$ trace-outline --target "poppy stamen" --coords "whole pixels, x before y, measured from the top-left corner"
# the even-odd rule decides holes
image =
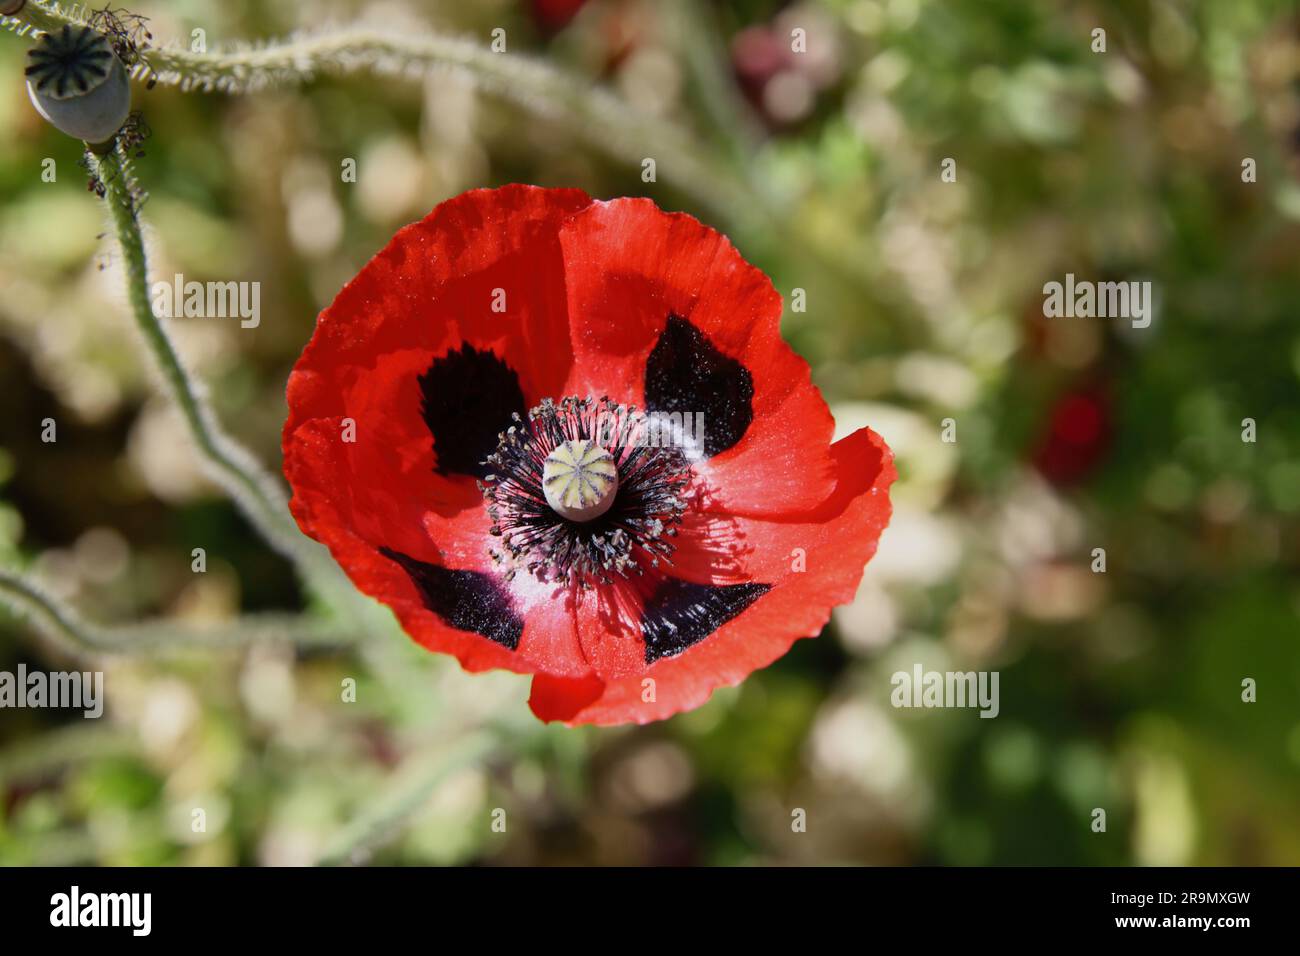
[[[610,400],[569,397],[558,402],[548,399],[529,411],[527,421],[515,413],[515,424],[500,434],[497,450],[485,460],[491,471],[480,484],[493,522],[491,532],[504,546],[490,552],[511,579],[521,566],[540,580],[588,586],[644,573],[645,568],[671,562],[674,537],[687,504],[682,496],[692,473],[682,446],[654,442],[644,414]]]

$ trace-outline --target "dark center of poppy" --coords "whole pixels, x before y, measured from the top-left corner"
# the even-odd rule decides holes
[[[645,568],[671,562],[672,542],[686,505],[683,495],[692,471],[683,444],[647,425],[647,416],[604,397],[599,400],[568,397],[558,402],[548,399],[529,411],[527,420],[517,414],[485,463],[489,472],[480,483],[493,521],[491,532],[503,545],[490,551],[509,579],[522,567],[541,580],[588,586],[644,573]]]

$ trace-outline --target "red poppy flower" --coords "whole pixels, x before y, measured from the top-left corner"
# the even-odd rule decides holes
[[[410,636],[430,650],[453,654],[470,672],[498,668],[534,675],[530,705],[539,718],[575,723],[643,723],[698,706],[719,686],[735,684],[823,627],[833,606],[850,600],[888,518],[893,455],[868,428],[832,444],[833,421],[803,361],[780,338],[781,299],[769,281],[722,236],[685,214],[666,214],[645,198],[595,202],[579,190],[515,186],[464,193],[400,232],[326,308],[290,379],[283,447],[294,515],[305,532],[325,544],[360,589],[390,606]]]

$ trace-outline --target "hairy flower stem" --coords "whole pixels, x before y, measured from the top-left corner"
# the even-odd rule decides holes
[[[469,76],[480,88],[536,116],[564,126],[590,146],[637,168],[647,159],[656,159],[656,175],[707,207],[734,221],[752,218],[763,206],[734,167],[716,162],[676,125],[648,115],[584,78],[561,71],[536,58],[516,53],[494,53],[485,42],[430,33],[414,34],[358,25],[305,33],[287,39],[198,53],[179,47],[148,48],[133,69],[133,77],[191,90],[249,94],[269,87],[306,83],[322,73],[345,75],[359,73],[415,79],[450,70]],[[65,23],[82,23],[87,15],[86,9],[33,0],[7,24],[17,32],[54,29]]]
[[[272,545],[288,556],[300,548],[288,521],[287,501],[282,491],[246,451],[224,435],[185,368],[174,345],[153,309],[150,301],[146,254],[137,209],[139,200],[130,163],[120,147],[102,155],[88,149],[86,156],[91,173],[105,188],[104,196],[122,255],[127,281],[127,296],[132,316],[162,377],[165,390],[180,411],[202,457],[213,472],[213,477],[235,497],[251,520]]]
[[[366,863],[376,851],[400,836],[403,828],[426,804],[439,785],[457,771],[484,762],[501,743],[500,736],[488,730],[476,730],[459,737],[453,733],[454,743],[429,755],[412,759],[397,774],[389,788],[335,836],[317,862],[318,866],[358,865]]]
[[[65,24],[80,24],[85,22],[89,12],[73,7],[66,10],[56,3],[46,3],[39,0],[28,0],[24,7],[14,15],[1,18],[4,26],[21,36],[38,32],[52,32],[59,29]]]
[[[84,649],[102,650],[101,642],[91,626],[82,620],[78,615],[36,584],[10,571],[0,570],[0,600],[17,614],[26,618],[42,632],[53,638]]]
[[[44,779],[69,767],[82,766],[94,759],[109,757],[130,757],[139,753],[140,745],[130,730],[114,726],[107,721],[80,720],[45,732],[35,737],[17,740],[0,750],[0,789],[18,781]]]
[[[494,53],[483,41],[357,25],[304,33],[284,40],[242,44],[196,53],[182,47],[148,48],[132,70],[133,78],[194,90],[249,93],[273,86],[305,83],[324,72],[339,75],[366,74],[420,80],[449,70],[468,76],[477,86],[533,116],[568,130],[576,139],[622,163],[641,169],[645,159],[656,159],[656,177],[756,241],[766,236],[785,236],[784,246],[821,285],[842,289],[845,297],[875,301],[877,294],[861,265],[872,258],[861,244],[823,233],[808,216],[791,214],[791,197],[783,198],[753,174],[753,149],[739,123],[718,121],[734,104],[735,91],[720,89],[718,76],[700,76],[711,127],[723,129],[725,159],[715,159],[704,145],[673,122],[650,116],[586,78],[554,67],[544,61],[517,53]],[[0,23],[20,35],[85,21],[91,12],[81,4],[65,7],[47,0],[30,0],[22,11]],[[913,348],[924,346],[929,338],[918,323],[891,320],[888,311],[880,316],[882,329],[888,328]],[[692,65],[699,57],[697,27],[687,22],[685,56]]]
[[[104,197],[123,258],[129,308],[162,380],[165,391],[178,410],[209,474],[232,498],[266,541],[294,562],[305,583],[324,601],[334,606],[346,601],[346,607],[334,607],[353,619],[361,598],[345,581],[323,548],[303,536],[290,518],[287,499],[280,484],[245,449],[226,435],[188,372],[160,319],[154,314],[150,298],[146,254],[138,213],[140,194],[126,151],[119,145],[103,153],[88,149],[86,156],[87,168],[104,189]]]
[[[80,653],[144,654],[167,650],[217,649],[243,646],[267,640],[285,640],[305,647],[336,647],[351,643],[356,633],[332,625],[313,623],[299,616],[273,614],[257,615],[209,626],[183,626],[167,620],[109,627],[92,624],[31,579],[9,570],[0,569],[0,602],[28,620],[44,634]]]

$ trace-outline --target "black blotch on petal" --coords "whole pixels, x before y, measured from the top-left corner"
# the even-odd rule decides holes
[[[707,637],[746,609],[772,587],[768,584],[754,583],[714,586],[667,578],[662,581],[648,601],[641,618],[646,664],[677,655]]]
[[[419,592],[426,608],[436,614],[452,627],[478,634],[511,650],[516,650],[523,630],[524,622],[515,612],[508,596],[495,578],[479,572],[448,569],[421,561],[382,546],[378,552],[401,565]]]
[[[491,351],[478,351],[467,343],[434,360],[429,369],[419,379],[422,396],[421,412],[434,440],[438,474],[459,473],[482,477],[490,472],[483,460],[496,449],[499,434],[511,425],[513,412],[524,416],[526,409],[517,374]]]
[[[648,358],[645,375],[645,398],[647,409],[652,412],[690,412],[704,415],[704,453],[711,457],[729,449],[739,442],[752,421],[753,380],[750,371],[738,361],[725,355],[694,325],[680,316],[670,314],[666,325]]]

